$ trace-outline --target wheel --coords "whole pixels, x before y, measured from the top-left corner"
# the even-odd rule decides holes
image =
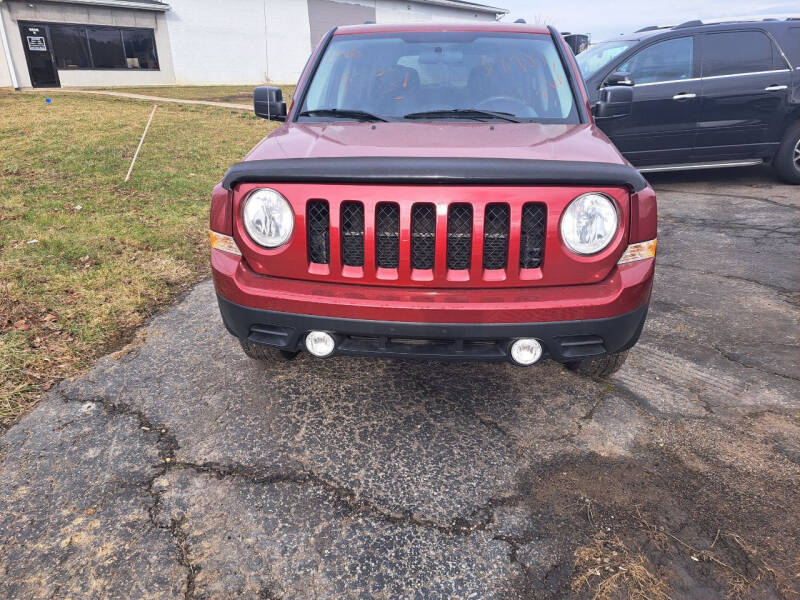
[[[245,354],[252,359],[262,361],[286,361],[294,359],[299,352],[293,351],[282,350],[240,339],[240,344]]]
[[[567,368],[581,375],[591,377],[607,377],[618,371],[625,362],[629,352],[625,351],[620,353],[605,355],[599,357],[584,359],[577,361],[566,363]]]
[[[797,122],[788,129],[774,158],[773,163],[775,169],[780,178],[789,183],[796,184],[800,184],[800,122]]]

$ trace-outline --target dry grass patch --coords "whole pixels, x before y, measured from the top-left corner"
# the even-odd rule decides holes
[[[160,105],[129,183],[122,182],[152,105],[148,103],[101,96],[54,94],[52,104],[45,104],[45,95],[0,91],[0,262],[0,426],[14,420],[58,379],[83,371],[95,357],[121,345],[149,314],[208,273],[207,226],[209,193],[229,165],[242,157],[273,125],[244,112],[198,106]]]
[[[638,552],[631,552],[620,538],[614,535],[607,535],[600,530],[590,544],[577,548],[575,552],[575,576],[572,582],[572,590],[577,593],[587,588],[591,591],[593,600],[610,600],[622,598],[633,600],[669,600],[671,590],[664,581],[652,572],[653,567],[644,555]]]

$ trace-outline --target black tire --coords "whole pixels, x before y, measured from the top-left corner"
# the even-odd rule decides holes
[[[773,165],[779,177],[788,183],[795,184],[800,184],[800,122],[797,122],[788,129],[773,160]]]
[[[607,377],[618,371],[626,361],[628,351],[612,354],[566,363],[567,368],[581,375],[589,377]]]
[[[260,361],[280,361],[284,362],[294,359],[299,352],[282,350],[240,339],[240,344],[244,352],[249,358]]]

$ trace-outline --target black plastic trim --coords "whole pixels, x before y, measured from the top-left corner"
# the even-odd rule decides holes
[[[313,57],[314,61],[307,76],[303,79],[302,74],[305,73],[308,67],[308,60],[301,74],[302,87],[299,91],[295,89],[295,100],[293,113],[287,116],[287,121],[297,122],[298,115],[304,105],[310,84],[317,69],[328,46],[338,27],[334,25],[325,35],[320,46],[319,51],[315,56],[308,57],[310,61]]]
[[[347,355],[419,358],[435,360],[462,360],[509,361],[508,345],[516,338],[531,337],[539,339],[545,348],[545,356],[562,363],[626,350],[637,342],[647,315],[648,305],[619,316],[601,319],[535,323],[511,323],[503,324],[481,323],[418,323],[348,319],[269,311],[240,306],[218,295],[219,307],[225,326],[232,335],[253,342],[289,351],[303,350],[303,338],[309,330],[329,331],[338,340],[335,354]],[[429,342],[425,343],[405,343],[401,340]]]
[[[577,67],[573,68],[566,54],[565,48],[566,44],[561,34],[552,26],[548,26],[548,30],[555,45],[563,68],[569,82],[574,102],[580,118],[581,123],[588,123],[591,121],[586,109],[585,102],[579,92],[578,84],[574,72]]]
[[[229,190],[239,183],[268,183],[291,182],[383,184],[470,185],[541,185],[624,186],[637,193],[649,185],[646,180],[634,167],[624,164],[578,161],[478,158],[400,157],[335,157],[255,160],[236,163],[228,169],[222,183],[223,187]]]

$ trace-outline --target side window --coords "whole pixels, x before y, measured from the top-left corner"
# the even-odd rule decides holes
[[[788,44],[782,41],[781,44],[783,49],[792,65],[796,68],[800,68],[800,27],[791,27],[789,30],[789,35],[787,39]]]
[[[707,34],[703,36],[702,59],[702,75],[705,77],[769,71],[775,68],[775,62],[773,52],[773,45],[769,37],[759,31],[736,31],[730,32]]]
[[[692,78],[693,74],[694,42],[692,37],[683,37],[658,42],[643,49],[617,68],[616,71],[629,72],[634,83],[639,84],[679,80]]]

